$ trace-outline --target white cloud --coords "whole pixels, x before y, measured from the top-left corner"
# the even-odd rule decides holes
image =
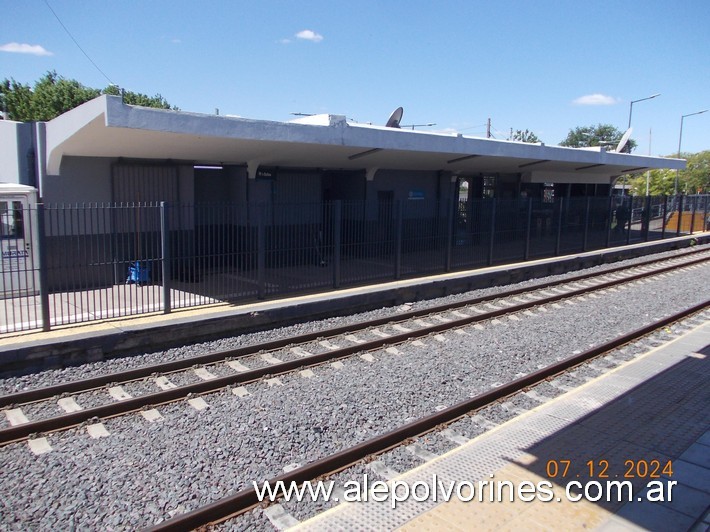
[[[14,53],[21,53],[34,55],[41,56],[50,56],[54,54],[46,50],[40,45],[33,45],[22,43],[11,42],[0,46],[0,51]]]
[[[585,95],[573,100],[573,103],[577,105],[614,105],[620,101],[616,98],[602,94],[596,93],[595,94]]]
[[[314,42],[319,42],[323,40],[323,36],[311,30],[307,29],[299,32],[294,35],[299,39],[308,40]]]

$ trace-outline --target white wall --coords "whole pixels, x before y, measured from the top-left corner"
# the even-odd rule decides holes
[[[28,154],[34,153],[32,135],[34,123],[24,123],[6,120],[0,120],[0,182],[24,184],[36,187],[37,183],[32,181],[36,169],[29,167],[33,159],[28,160]]]

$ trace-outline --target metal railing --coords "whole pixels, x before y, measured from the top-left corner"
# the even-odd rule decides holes
[[[150,313],[230,301],[241,302],[508,263],[673,237],[709,229],[710,196],[664,197],[595,197],[561,198],[552,203],[529,199],[510,200],[480,199],[457,202],[415,200],[384,202],[340,201],[305,204],[261,205],[143,204],[41,205],[18,214],[23,231],[2,229],[2,284],[0,288],[0,333],[4,333]]]

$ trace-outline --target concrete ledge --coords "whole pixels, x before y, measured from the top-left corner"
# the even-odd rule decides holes
[[[84,363],[191,344],[196,342],[276,328],[305,321],[352,314],[413,301],[429,299],[489,287],[516,283],[536,278],[566,273],[603,264],[690,246],[693,240],[698,243],[710,243],[710,233],[683,237],[546,259],[432,276],[237,306],[224,305],[135,318],[84,324],[44,333],[26,333],[0,342],[0,376],[5,377],[39,370],[77,365]]]

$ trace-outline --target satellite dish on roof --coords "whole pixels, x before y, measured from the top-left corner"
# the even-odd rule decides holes
[[[395,128],[400,128],[400,124],[403,114],[403,107],[399,107],[393,111],[390,116],[385,126]]]
[[[632,131],[633,128],[629,127],[623,135],[616,148],[613,152],[619,153],[623,152],[622,151],[626,146],[628,142],[631,135]]]

